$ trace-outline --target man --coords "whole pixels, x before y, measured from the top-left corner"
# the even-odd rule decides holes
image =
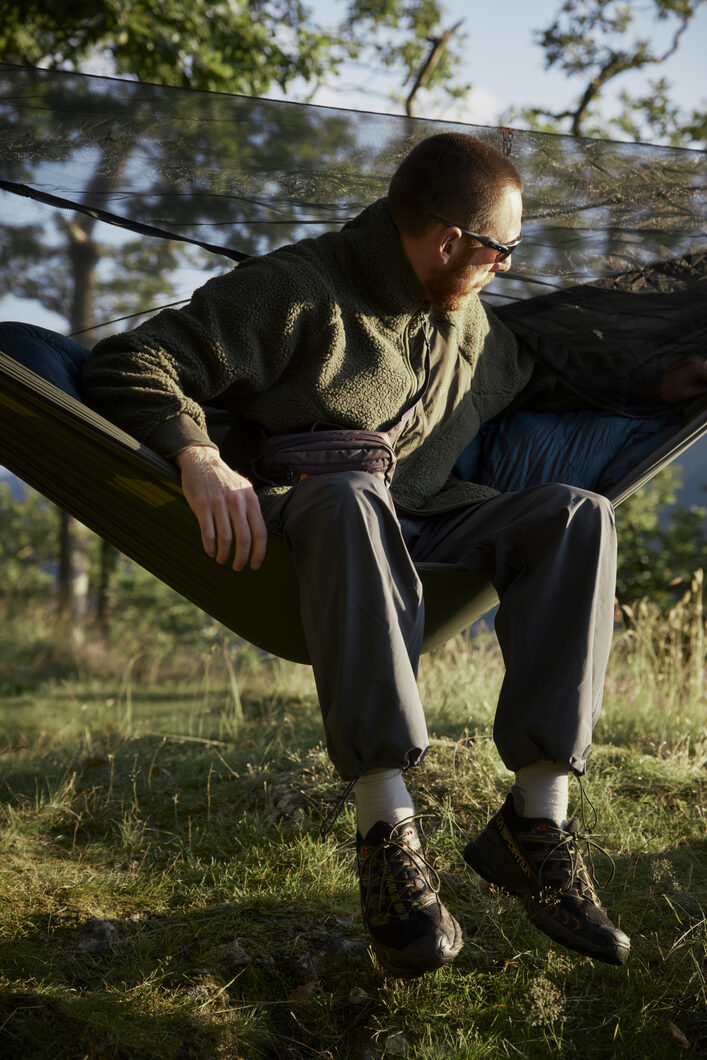
[[[480,140],[455,132],[426,139],[407,156],[392,178],[388,195],[339,232],[278,249],[204,285],[184,310],[163,312],[134,331],[97,344],[83,379],[90,404],[178,464],[185,496],[200,524],[204,549],[219,562],[261,570],[271,534],[286,538],[299,581],[303,624],[317,684],[330,757],[343,778],[355,780],[358,861],[364,921],[381,964],[391,975],[414,976],[452,961],[462,946],[461,930],[433,888],[403,771],[420,762],[427,746],[425,719],[415,680],[424,620],[422,595],[414,561],[452,562],[492,580],[501,600],[496,625],[507,668],[494,728],[497,747],[516,780],[506,802],[463,856],[482,876],[524,898],[533,922],[555,939],[585,954],[620,965],[628,956],[629,940],[601,908],[579,856],[575,823],[567,827],[568,773],[583,774],[598,711],[613,625],[615,542],[612,508],[604,498],[559,484],[499,496],[486,487],[453,480],[454,460],[486,421],[539,384],[540,371],[530,354],[480,303],[479,292],[510,265],[510,253],[521,240],[522,180],[509,160]],[[215,400],[272,434],[307,430],[316,422],[374,431],[396,429],[398,464],[391,490],[379,476],[360,471],[305,476],[293,486],[261,481],[248,452],[236,470],[225,463],[206,432],[202,406]],[[670,397],[699,385],[694,364],[689,379],[673,378]],[[263,594],[276,608],[277,590],[263,572]]]

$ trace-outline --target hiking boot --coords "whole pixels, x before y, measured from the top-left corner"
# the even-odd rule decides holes
[[[467,845],[463,855],[467,864],[488,881],[523,899],[529,918],[535,926],[559,943],[580,953],[611,964],[623,965],[629,957],[630,939],[612,924],[599,902],[579,850],[579,822],[575,817],[564,830],[548,820],[522,818],[515,813],[510,794],[503,807],[490,821],[478,837]]]
[[[462,948],[462,933],[458,924],[440,901],[437,891],[438,878],[426,860],[415,823],[408,819],[393,827],[381,821],[375,824],[364,839],[357,834],[357,857],[363,920],[370,935],[372,948],[387,974],[404,978],[417,976],[450,963]]]

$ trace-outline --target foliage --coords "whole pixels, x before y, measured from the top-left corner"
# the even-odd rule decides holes
[[[0,483],[0,567],[2,571],[0,590],[0,606],[8,613],[24,610],[37,618],[42,608],[45,615],[51,615],[54,604],[59,556],[59,526],[56,507],[27,487],[20,496],[15,496],[7,483]],[[160,581],[123,556],[119,556],[110,592],[113,617],[112,639],[132,644],[136,652],[147,641],[156,649],[164,645],[209,644],[223,634],[221,626]],[[89,623],[95,626],[101,570],[101,541],[95,534],[85,531],[88,538],[89,575]]]
[[[0,485],[0,569],[2,573],[0,599],[11,608],[21,607],[31,602],[51,600],[54,592],[55,575],[59,549],[56,508],[34,491],[27,491],[22,499],[14,498],[9,484],[3,481]]]
[[[55,4],[9,2],[0,36],[0,50],[8,61],[49,67],[78,66],[98,49],[112,60],[116,74],[138,76],[142,80],[190,88],[263,95],[275,83],[284,87],[294,78],[316,79],[337,62],[343,51],[342,44],[325,31],[309,28],[307,9],[297,0],[260,0],[256,4],[242,0],[193,0],[187,6],[179,0],[163,0],[159,5],[131,0],[60,0]]]
[[[707,508],[675,506],[676,491],[680,483],[680,472],[671,465],[630,497],[617,510],[616,517],[619,542],[619,560],[617,578],[617,597],[622,604],[630,604],[646,596],[667,610],[690,584],[694,571],[703,564],[707,549]]]
[[[186,6],[178,0],[153,5],[136,0],[108,0],[27,4],[9,0],[0,23],[0,53],[4,61],[54,68],[79,68],[90,57],[102,54],[109,70],[139,81],[213,91],[263,95],[275,84],[284,89],[295,79],[313,88],[324,77],[335,77],[343,58],[366,55],[399,68],[403,81],[414,80],[418,58],[444,15],[440,0],[395,0],[377,9],[365,0],[351,0],[340,26],[331,31],[313,23],[310,10],[297,0],[198,0]],[[95,220],[78,213],[71,218],[56,212],[48,225],[45,210],[39,223],[1,225],[0,275],[16,297],[40,298],[44,306],[66,317],[69,331],[82,333],[101,320],[136,316],[175,297],[175,270],[195,266],[207,271],[224,267],[222,259],[164,240],[130,240],[112,230],[107,241],[96,239]],[[206,119],[179,143],[179,159],[172,157],[173,145],[150,138],[150,149],[163,153],[154,166],[158,173],[181,164],[185,154],[199,159],[203,170],[210,160],[214,178],[208,223],[215,227],[219,192],[233,204],[234,194],[218,182],[219,167],[227,173],[229,155],[236,155],[241,175],[247,174],[252,156],[270,173],[298,172],[346,147],[345,130],[330,122],[326,135],[314,128],[309,136],[289,137],[273,127],[266,138],[250,136],[236,126],[227,130]],[[127,90],[113,101],[111,133],[107,138],[101,120],[96,122],[94,171],[87,174],[83,197],[103,201],[144,144],[138,145],[131,125],[146,107]],[[72,154],[71,135],[60,141],[46,125],[47,115],[40,106],[22,120],[35,123],[34,138],[44,140],[44,162]],[[198,230],[201,217],[180,215],[181,204],[172,197],[165,202],[159,181],[139,202],[149,199],[153,216],[168,216],[173,226]],[[428,75],[424,87],[458,93],[447,48]],[[34,160],[8,161],[8,177],[27,181]],[[268,250],[273,229],[268,230],[265,210],[266,234],[257,246],[250,246],[247,232],[239,234],[240,249],[250,252]],[[277,222],[275,239],[279,244],[297,236],[292,228]],[[263,187],[252,189],[251,204],[263,197]],[[90,111],[96,102],[86,98],[81,104]],[[137,264],[142,282],[131,282]],[[242,202],[247,203],[245,186],[241,188]]]
[[[114,611],[111,641],[135,643],[136,649],[148,641],[155,646],[197,644],[209,643],[222,633],[222,627],[215,621],[158,579],[123,556],[119,556],[116,574],[112,587]]]
[[[186,6],[181,0],[166,0],[158,5],[132,0],[99,0],[95,2],[63,0],[51,5],[10,0],[0,26],[0,52],[7,61],[47,67],[79,67],[87,58],[100,52],[116,73],[159,84],[263,96],[275,85],[285,91],[295,79],[312,88],[323,80],[335,78],[344,59],[365,57],[397,69],[403,84],[415,79],[428,39],[438,33],[445,12],[441,0],[388,0],[383,4],[373,4],[368,0],[350,0],[338,24],[329,29],[313,21],[311,10],[299,0],[195,0]],[[456,84],[456,65],[448,48],[435,70],[431,71],[425,86],[457,96],[469,90]]]
[[[544,53],[546,67],[560,70],[580,86],[573,102],[563,110],[526,106],[515,109],[507,120],[520,118],[532,128],[548,131],[569,131],[574,135],[605,137],[619,130],[633,139],[660,142],[679,147],[696,146],[707,141],[707,119],[704,108],[683,114],[669,99],[669,83],[663,78],[649,83],[647,91],[634,97],[625,90],[620,93],[621,109],[615,116],[606,116],[599,107],[602,92],[607,85],[629,71],[644,70],[662,63],[677,51],[683,37],[704,0],[652,0],[651,8],[655,27],[652,40],[636,31],[637,16],[645,17],[645,10],[621,0],[563,0],[550,27],[538,33],[538,42]]]
[[[355,0],[350,6],[350,13],[344,25],[346,32],[353,35],[355,56],[370,51],[377,65],[399,71],[403,86],[411,86],[406,95],[394,93],[392,98],[397,102],[405,102],[408,115],[412,115],[414,98],[419,91],[439,86],[450,99],[463,99],[471,92],[471,83],[458,84],[456,80],[460,66],[460,49],[467,37],[459,32],[463,19],[445,30],[442,24],[444,9],[434,0],[386,0],[385,4],[372,0]],[[454,38],[454,46],[449,45]]]
[[[132,326],[136,326],[142,313],[166,303],[178,294],[176,282],[180,270],[190,266],[203,268],[205,276],[219,263],[213,255],[164,239],[127,238],[123,235],[106,243],[92,237],[90,247],[95,267],[91,282],[91,311],[70,320],[71,307],[76,297],[76,276],[70,265],[72,238],[68,231],[69,223],[62,213],[47,217],[43,207],[47,223],[41,228],[33,223],[26,225],[8,223],[0,224],[0,279],[18,298],[39,300],[44,308],[67,320],[67,330],[88,328],[94,320],[107,321],[130,317]]]
[[[228,645],[231,672],[224,653],[146,650],[142,663],[118,646],[111,670],[102,657],[86,658],[82,673],[49,680],[32,661],[43,648],[12,620],[2,624],[0,735],[2,759],[0,906],[0,1051],[7,1056],[67,1058],[113,1056],[136,1060],[176,1056],[300,1060],[316,1054],[346,1060],[406,1055],[421,1060],[566,1056],[649,1060],[703,1051],[707,1043],[704,953],[705,874],[701,788],[705,759],[702,700],[678,671],[665,712],[657,709],[666,662],[649,647],[669,642],[672,634],[657,617],[643,635],[639,617],[635,636],[622,633],[612,662],[609,695],[585,786],[599,813],[602,844],[617,865],[613,886],[604,888],[604,860],[595,856],[602,901],[632,938],[633,952],[627,969],[608,969],[551,944],[529,924],[520,904],[464,870],[460,851],[503,798],[510,780],[490,741],[492,701],[503,678],[503,661],[490,639],[459,640],[423,660],[421,674],[432,738],[424,767],[411,771],[410,783],[425,825],[428,852],[440,874],[443,897],[463,925],[466,946],[451,968],[408,983],[383,976],[365,946],[351,853],[354,823],[351,805],[331,820],[343,787],[328,764],[310,671]],[[241,714],[233,699],[232,672],[240,685]],[[14,668],[14,691],[5,676],[6,657]],[[642,693],[653,682],[648,706]]]
[[[682,706],[686,695],[698,706],[707,700],[707,677],[705,661],[704,571],[700,569],[695,572],[687,592],[665,613],[652,601],[644,598],[631,606],[625,605],[620,609],[627,628],[615,638],[613,660],[617,670],[621,670],[621,663],[631,659],[634,682],[630,694],[634,708],[640,703],[642,709],[624,718],[625,732],[632,731],[631,739],[654,752],[664,744],[662,732],[658,740],[653,733],[663,728],[667,729],[682,717]],[[606,689],[616,688],[611,669]],[[652,715],[653,721],[646,725],[645,715]],[[686,731],[686,739],[689,746],[689,735]]]

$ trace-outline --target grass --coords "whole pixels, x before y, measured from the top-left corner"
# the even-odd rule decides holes
[[[667,619],[645,606],[631,613],[616,641],[588,784],[617,873],[603,897],[613,916],[633,938],[633,953],[625,970],[599,965],[555,947],[528,924],[518,903],[462,869],[460,850],[505,795],[509,780],[489,737],[502,666],[491,636],[458,640],[424,659],[420,679],[433,738],[425,766],[410,777],[446,902],[463,925],[466,945],[453,967],[407,983],[384,977],[370,956],[360,922],[352,852],[353,810],[348,804],[322,839],[342,789],[324,751],[311,673],[224,640],[195,651],[154,652],[126,641],[107,652],[89,644],[77,660],[54,645],[41,617],[6,619],[0,633],[0,763],[3,787],[0,808],[0,1055],[21,1058],[330,1058],[374,1060],[381,1056],[491,1058],[501,1057],[666,1058],[707,1053],[704,952],[706,904],[704,770],[707,757],[701,588],[698,584]],[[609,866],[597,861],[599,880]]]

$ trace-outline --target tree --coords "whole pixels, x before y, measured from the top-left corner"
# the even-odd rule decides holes
[[[457,84],[457,71],[460,67],[458,50],[465,38],[460,32],[463,19],[443,29],[443,10],[440,4],[423,0],[355,0],[350,5],[350,13],[344,23],[345,33],[352,41],[352,57],[360,58],[368,52],[377,65],[398,72],[402,91],[393,93],[392,100],[404,104],[407,116],[413,116],[419,94],[437,87],[449,98],[458,100],[467,96],[471,90],[471,84]]]
[[[51,5],[10,1],[0,36],[0,48],[6,61],[52,68],[76,66],[100,50],[110,59],[115,73],[157,83],[208,90],[264,94],[274,82],[284,88],[296,76],[311,82],[338,63],[345,53],[345,45],[326,32],[309,26],[307,9],[297,0],[234,0],[193,0],[188,5],[179,0],[162,0],[158,3],[140,3],[133,0],[57,0]]]
[[[704,109],[683,114],[669,99],[670,86],[664,78],[651,81],[645,93],[633,97],[625,90],[620,93],[621,108],[618,114],[607,117],[600,109],[602,92],[609,84],[628,72],[659,66],[676,53],[703,0],[651,0],[657,38],[664,38],[660,44],[641,35],[636,31],[637,6],[620,0],[564,0],[550,26],[538,34],[538,41],[545,55],[545,67],[561,70],[579,86],[573,102],[559,111],[543,107],[525,107],[515,110],[508,120],[520,118],[531,127],[547,131],[567,131],[575,135],[603,137],[621,132],[631,139],[665,143],[678,147],[697,146],[707,141],[707,116]]]
[[[14,496],[7,483],[0,483],[0,564],[2,571],[2,588],[0,597],[7,613],[33,603],[45,604],[53,594],[54,582],[53,569],[56,565],[58,526],[50,503],[31,490],[22,497]]]

